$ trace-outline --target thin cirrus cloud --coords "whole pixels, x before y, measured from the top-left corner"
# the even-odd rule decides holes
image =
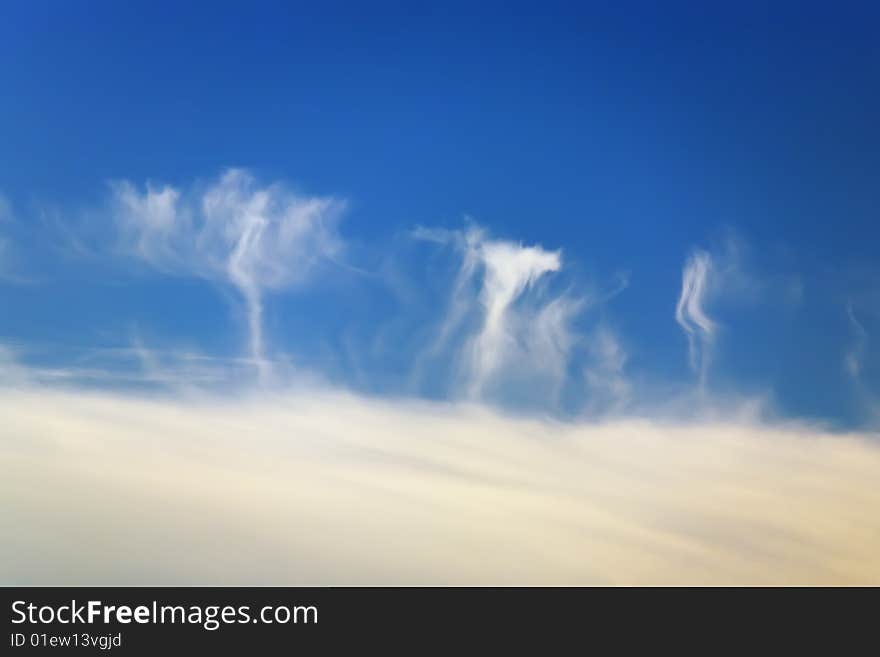
[[[717,330],[717,324],[708,317],[705,308],[709,292],[710,277],[713,271],[713,258],[708,252],[698,249],[690,255],[683,268],[681,289],[675,312],[675,318],[686,334],[688,341],[688,351],[690,367],[698,377],[701,386],[705,386],[712,354],[713,341]]]
[[[335,256],[343,247],[336,231],[336,223],[345,206],[344,201],[335,198],[297,195],[279,183],[261,187],[250,173],[241,169],[229,169],[206,188],[181,190],[171,186],[149,185],[142,191],[126,180],[111,185],[113,213],[124,250],[165,273],[206,278],[232,285],[240,294],[247,308],[249,353],[263,381],[271,375],[271,366],[267,354],[262,322],[264,296],[267,291],[281,289],[303,282],[321,259]]]
[[[868,361],[869,332],[864,323],[857,315],[853,302],[849,301],[846,306],[846,311],[852,335],[852,341],[844,355],[843,362],[844,369],[852,381],[864,413],[868,420],[869,425],[880,426],[880,399],[868,384],[865,372]]]
[[[754,261],[754,251],[744,239],[729,227],[722,231],[722,238],[711,249],[693,248],[686,259],[682,269],[681,285],[675,309],[675,319],[687,337],[688,363],[701,391],[706,391],[710,371],[714,364],[722,324],[713,316],[720,305],[745,307],[759,305],[763,307],[762,320],[774,313],[792,312],[802,303],[804,292],[800,275],[785,271],[785,258],[775,252],[766,254],[764,267]]]
[[[625,369],[628,359],[628,355],[617,334],[606,325],[602,324],[594,331],[589,340],[589,347],[593,364],[586,370],[585,375],[589,393],[588,409],[594,412],[602,410],[613,413],[618,413],[625,410],[632,397],[632,386],[626,375]]]
[[[515,310],[514,303],[544,275],[558,271],[561,266],[561,253],[547,251],[538,246],[525,247],[504,241],[486,241],[479,244],[478,256],[484,269],[479,298],[484,314],[479,331],[467,347],[470,372],[469,395],[476,398],[493,376],[501,370],[506,363],[525,359],[537,365],[541,363],[548,364],[554,375],[558,375],[559,363],[568,351],[569,335],[567,328],[570,307],[564,301],[557,299],[538,307],[525,316]],[[524,340],[517,341],[517,333],[524,333]]]
[[[575,351],[585,339],[574,327],[574,322],[591,304],[587,294],[576,296],[568,290],[553,290],[549,280],[563,270],[562,251],[490,237],[485,229],[472,225],[465,230],[455,231],[419,228],[413,232],[414,238],[454,246],[462,260],[451,289],[447,311],[433,342],[422,356],[430,358],[442,353],[457,334],[459,340],[452,346],[456,349],[464,396],[473,400],[491,397],[519,379],[526,379],[533,398],[541,397],[538,386],[549,393],[548,401],[554,402],[567,382]]]
[[[868,341],[868,335],[867,331],[861,322],[857,319],[852,302],[849,302],[846,307],[847,316],[854,336],[853,344],[844,356],[844,365],[845,369],[852,379],[858,380],[860,377]]]

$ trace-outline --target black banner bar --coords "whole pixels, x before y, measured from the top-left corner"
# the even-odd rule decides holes
[[[744,649],[765,648],[775,640],[784,648],[797,639],[838,651],[876,624],[878,589],[664,589],[492,588],[7,588],[2,590],[5,632],[1,654],[201,654],[216,650],[250,655],[255,651],[317,650],[323,653],[353,647],[371,651],[395,648],[419,653],[431,649],[466,651],[479,645],[494,649],[502,646],[529,647],[543,655],[567,646],[607,655],[600,647],[610,641],[615,648],[699,645],[705,635],[712,636],[706,650],[734,644]],[[843,633],[830,632],[837,622],[846,628]]]

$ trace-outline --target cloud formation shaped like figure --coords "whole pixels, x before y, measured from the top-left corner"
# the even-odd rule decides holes
[[[480,399],[500,386],[525,376],[529,378],[532,395],[536,395],[535,386],[548,383],[551,396],[557,395],[565,380],[573,349],[582,337],[573,328],[573,321],[588,305],[585,298],[573,297],[566,291],[554,291],[539,285],[563,268],[561,250],[549,251],[537,245],[527,246],[508,240],[490,238],[484,230],[474,226],[464,231],[447,231],[420,228],[413,233],[416,238],[455,245],[461,255],[461,264],[452,289],[448,312],[428,355],[436,355],[470,315],[474,321],[461,346],[460,358],[467,398]]]
[[[252,175],[242,169],[230,169],[208,187],[184,192],[171,186],[158,187],[148,184],[143,193],[128,181],[112,183],[114,213],[124,249],[158,269],[169,274],[196,276],[231,284],[239,291],[247,307],[250,354],[264,381],[269,374],[262,328],[263,296],[265,291],[281,289],[302,281],[321,259],[334,256],[342,249],[342,243],[335,230],[336,223],[345,206],[343,201],[328,197],[306,197],[295,194],[279,183],[261,188]]]
[[[537,246],[526,247],[503,241],[486,241],[479,243],[478,257],[484,269],[482,285],[479,298],[484,311],[482,327],[469,346],[471,372],[470,395],[477,398],[490,377],[497,372],[517,348],[516,333],[517,329],[513,306],[526,289],[547,273],[559,271],[561,264],[560,252],[549,252]],[[564,302],[559,298],[537,309],[535,316],[525,320],[531,331],[525,351],[539,351],[548,358],[544,363],[558,361],[567,349],[567,314]]]

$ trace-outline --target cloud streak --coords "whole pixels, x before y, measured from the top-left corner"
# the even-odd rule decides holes
[[[843,360],[844,369],[852,381],[855,389],[865,413],[868,425],[874,427],[880,426],[880,400],[869,385],[870,377],[866,375],[868,360],[869,332],[865,325],[857,316],[852,301],[846,304],[847,317],[853,337],[852,343],[844,355]]]
[[[860,378],[862,363],[867,348],[868,334],[861,322],[857,319],[851,302],[846,305],[847,316],[854,336],[854,342],[850,350],[848,350],[844,358],[844,366],[848,374],[856,381]]]
[[[701,387],[705,386],[711,359],[713,342],[717,327],[716,323],[707,316],[705,309],[709,288],[709,280],[713,270],[713,259],[707,251],[695,250],[689,257],[683,269],[681,289],[674,317],[687,336],[689,349],[689,362],[692,370],[697,374]]]
[[[591,336],[589,350],[592,357],[592,366],[587,368],[585,375],[590,392],[591,402],[588,407],[594,411],[605,409],[613,413],[621,412],[631,400],[631,386],[625,375],[625,371],[628,355],[616,334],[607,325],[600,325]]]

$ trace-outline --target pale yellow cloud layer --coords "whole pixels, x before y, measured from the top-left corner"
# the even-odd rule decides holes
[[[880,584],[880,445],[875,437],[829,434],[817,429],[729,423],[677,425],[633,420],[595,425],[506,418],[472,407],[385,402],[332,393],[290,393],[252,399],[152,401],[108,394],[41,390],[0,392],[0,515],[4,521],[0,551],[0,584],[819,584]]]

